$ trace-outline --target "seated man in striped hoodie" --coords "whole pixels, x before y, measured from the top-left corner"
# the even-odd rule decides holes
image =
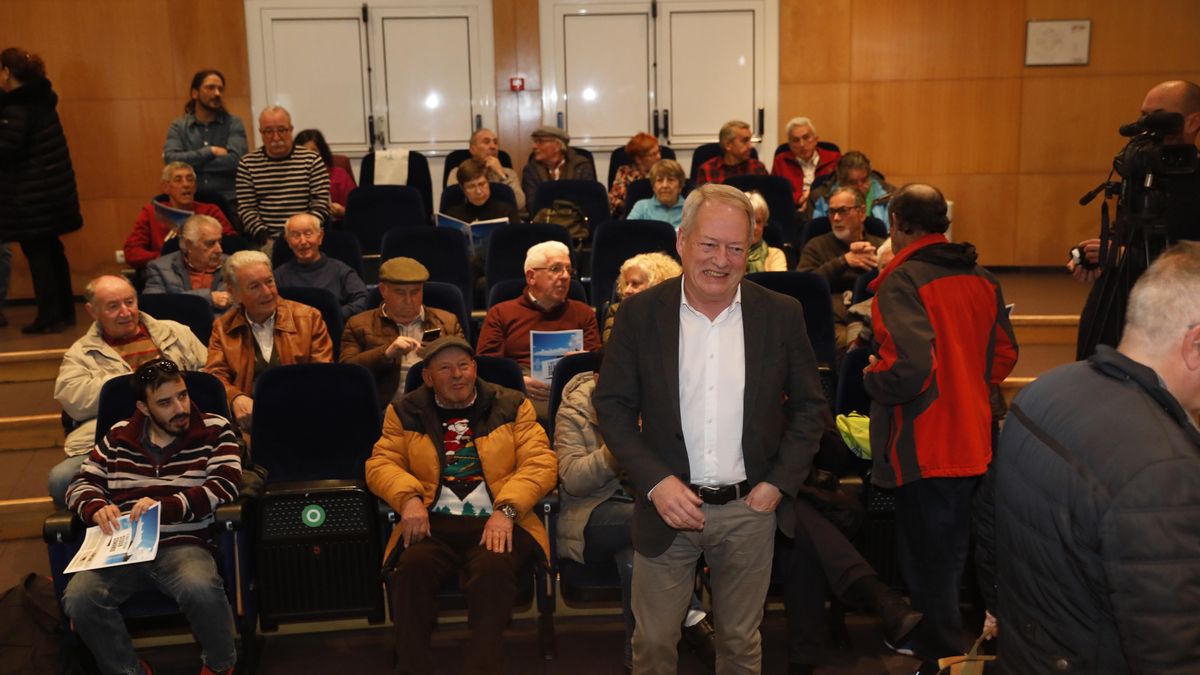
[[[72,577],[63,596],[64,609],[104,673],[152,674],[149,664],[137,657],[118,607],[136,591],[153,587],[175,600],[187,618],[202,648],[202,675],[232,672],[236,659],[233,618],[210,548],[208,534],[216,507],[237,497],[241,468],[239,449],[234,431],[227,420],[192,407],[181,371],[172,360],[161,358],[140,365],[131,379],[137,410],[130,419],[117,422],[89,455],[67,493],[68,506],[85,522],[111,534],[124,512],[134,521],[157,503],[160,507],[160,545],[154,561],[80,572]]]

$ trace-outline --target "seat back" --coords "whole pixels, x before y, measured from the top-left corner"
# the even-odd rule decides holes
[[[834,406],[834,415],[840,415],[858,412],[864,415],[870,415],[870,399],[864,386],[863,369],[868,365],[871,352],[868,347],[858,347],[848,351],[843,358],[842,364],[839,371]]]
[[[477,376],[487,382],[519,391],[525,395],[524,374],[517,362],[503,357],[475,356]],[[413,391],[423,385],[422,375],[424,363],[423,361],[413,365],[408,372],[404,385],[406,393]]]
[[[534,202],[529,211],[531,215],[549,206],[556,200],[568,200],[577,205],[587,217],[589,231],[593,233],[600,224],[611,219],[608,203],[608,197],[606,188],[595,180],[584,180],[564,179],[545,182],[538,186]]]
[[[746,279],[774,291],[796,298],[802,305],[806,330],[819,364],[833,366],[836,362],[836,340],[833,319],[831,293],[828,284],[823,277],[811,272],[760,272],[747,275]]]
[[[325,323],[331,339],[333,348],[333,360],[337,361],[340,354],[340,342],[344,325],[339,299],[330,291],[324,288],[285,286],[277,289],[280,296],[286,299],[313,307],[320,312]]]
[[[443,213],[448,209],[462,204],[467,200],[460,184],[445,186],[442,192],[438,211]],[[517,206],[515,194],[509,186],[502,183],[490,182],[491,198],[510,203],[515,211]]]
[[[708,160],[723,155],[723,150],[719,143],[707,143],[699,146],[693,151],[692,161],[689,173],[689,178],[693,181],[695,180],[698,168],[702,164]],[[757,159],[758,155],[756,148],[751,148],[751,157]]]
[[[746,192],[757,191],[763,195],[769,209],[769,222],[778,225],[786,241],[792,241],[795,227],[795,203],[793,197],[792,184],[785,178],[778,176],[746,175],[730,177],[725,183]]]
[[[638,253],[662,252],[678,259],[675,245],[676,231],[670,224],[661,221],[641,220],[608,221],[594,232],[591,266],[591,298],[597,307],[610,298],[621,266],[627,260]]]
[[[575,267],[573,245],[569,232],[562,226],[551,224],[541,224],[521,223],[502,225],[493,230],[489,243],[485,269],[488,291],[497,283],[509,279],[525,279],[524,262],[528,249],[535,244],[547,241],[559,241],[571,250],[573,266]]]
[[[95,441],[98,445],[115,423],[130,418],[136,410],[135,401],[131,387],[132,374],[125,374],[108,379],[101,388],[97,412]],[[200,371],[184,371],[183,375],[191,403],[203,412],[215,414],[230,419],[224,387],[218,378],[208,373]]]
[[[379,254],[383,234],[391,228],[430,225],[429,217],[423,206],[419,193],[412,188],[405,186],[386,185],[382,186],[364,186],[352,190],[348,196],[344,228],[358,237],[362,254]]]
[[[325,227],[324,232],[324,237],[321,247],[322,253],[332,258],[343,262],[356,271],[361,279],[364,274],[364,266],[360,243],[357,237],[351,232]],[[279,240],[272,248],[271,265],[275,270],[282,265],[295,259],[294,253],[284,240]]]
[[[251,439],[255,461],[268,470],[268,485],[283,482],[323,480],[364,481],[364,465],[381,433],[381,421],[374,379],[369,371],[359,365],[333,363],[278,366],[262,374],[254,388],[254,411],[251,428]]]
[[[468,242],[461,231],[450,228],[394,228],[384,235],[381,253],[381,264],[395,257],[404,256],[418,260],[429,270],[430,280],[454,285],[459,289],[468,316],[472,310],[474,282],[471,271]]]
[[[562,400],[563,391],[567,383],[579,373],[595,371],[599,362],[599,355],[595,352],[582,352],[563,356],[555,365],[552,377],[549,404],[549,427],[547,431],[552,441],[554,433],[557,412]]]
[[[413,188],[419,196],[427,219],[432,210],[433,205],[432,194],[432,181],[427,158],[419,152],[410,150],[408,156],[408,173],[406,186]],[[361,168],[361,186],[376,186],[374,165],[375,151],[371,150],[363,158]]]
[[[202,343],[208,344],[214,320],[214,312],[210,301],[201,296],[182,293],[152,293],[139,296],[138,301],[139,310],[144,312],[156,319],[164,319],[178,322],[187,326]]]
[[[872,298],[875,294],[868,286],[878,277],[879,269],[874,269],[860,275],[856,281],[852,294],[852,304],[856,304],[865,300]]]
[[[488,309],[497,304],[519,297],[525,286],[524,278],[505,280],[491,286],[487,298],[487,305]],[[585,287],[578,279],[572,278],[569,285],[568,298],[587,304],[588,300]]]
[[[813,238],[832,231],[828,216],[823,216],[811,220],[805,225],[801,234],[800,246],[801,250],[806,243]],[[886,225],[879,219],[873,216],[867,216],[864,222],[864,231],[869,234],[883,238],[889,237]]]
[[[625,149],[625,145],[621,145],[614,149],[610,158],[607,180],[605,185],[611,188],[617,171],[622,166],[632,163],[632,161]],[[668,146],[659,144],[661,159],[669,159],[673,160],[677,159],[675,151]]]

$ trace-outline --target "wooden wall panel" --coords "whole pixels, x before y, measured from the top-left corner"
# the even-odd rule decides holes
[[[1143,98],[1151,87],[1169,77],[1184,77],[1199,82],[1200,72],[1170,75],[1156,74],[1087,77],[1027,78],[1023,81],[1021,120],[1021,157],[1020,168],[1022,172],[1067,172],[1106,171],[1114,155],[1125,143],[1117,132],[1119,126],[1137,119]]]
[[[224,98],[249,98],[250,90],[244,8],[242,0],[207,0],[203,2],[171,2],[169,6],[171,17],[169,33],[174,54],[174,78],[171,93],[180,97],[179,107],[186,102],[192,76],[201,69],[216,68],[225,76],[226,87]]]
[[[937,186],[953,205],[952,237],[955,241],[973,243],[979,254],[981,263],[987,265],[1013,265],[1015,257],[1016,206],[1015,197],[1018,187],[1018,177],[1014,174],[976,175],[887,174],[887,179],[897,187],[914,181]]]
[[[1074,174],[1021,174],[1017,189],[1015,255],[1018,263],[1024,265],[1065,265],[1068,250],[1082,239],[1099,236],[1100,199],[1085,207],[1078,205],[1078,199],[1104,179],[1105,173],[1090,172]]]
[[[842,83],[796,84],[781,85],[779,95],[779,124],[778,137],[786,142],[785,126],[793,117],[801,116],[809,117],[817,128],[818,134],[822,139],[836,143],[844,149],[850,141],[849,84]]]
[[[1092,24],[1089,65],[1084,69],[1063,67],[1027,69],[1026,77],[1046,77],[1077,76],[1086,71],[1087,76],[1124,74],[1185,72],[1195,70],[1200,50],[1196,42],[1196,33],[1200,23],[1200,3],[1193,0],[1143,0],[1139,2],[1124,2],[1113,0],[1026,0],[1026,12],[1029,19],[1092,19]]]
[[[843,82],[850,78],[851,0],[826,0],[822,2],[780,2],[780,83]]]
[[[1023,35],[1024,18],[1020,2],[946,2],[942,0],[892,0],[888,2],[868,2],[860,0],[853,3],[851,54],[851,79],[855,81],[1012,77],[1019,75],[1024,42]]]
[[[852,148],[864,151],[885,172],[907,174],[990,174],[1015,172],[1019,155],[1014,141],[1019,135],[1020,81],[1014,78],[942,81],[866,82],[853,84],[850,93],[850,121]]]

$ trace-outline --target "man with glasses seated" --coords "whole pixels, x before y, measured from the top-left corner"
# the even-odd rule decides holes
[[[538,412],[539,421],[548,424],[550,384],[530,376],[531,362],[531,331],[547,331],[582,330],[584,350],[597,350],[601,344],[597,320],[593,309],[585,303],[567,298],[573,273],[568,247],[557,241],[547,241],[534,245],[528,250],[524,265],[526,285],[519,298],[497,304],[488,310],[478,338],[477,353],[482,356],[499,356],[517,361],[524,371],[527,393]]]
[[[268,106],[259,115],[259,128],[263,146],[241,158],[236,175],[237,204],[244,234],[269,250],[265,245],[282,234],[286,220],[296,213],[312,213],[320,222],[330,217],[330,178],[320,155],[306,148],[293,146],[291,117],[287,110],[279,106]]]
[[[816,273],[826,279],[831,289],[837,347],[842,354],[857,335],[857,331],[850,330],[851,318],[848,310],[849,300],[846,293],[852,293],[859,276],[879,268],[878,250],[883,244],[885,239],[865,232],[866,204],[863,194],[853,187],[843,186],[835,189],[829,199],[828,215],[832,231],[815,237],[803,247],[797,271]]]
[[[233,618],[210,548],[209,533],[216,506],[235,500],[241,475],[240,447],[229,421],[217,415],[205,413],[191,405],[186,384],[176,362],[159,357],[138,367],[131,380],[136,410],[131,418],[116,423],[94,448],[67,492],[69,508],[88,526],[99,526],[106,535],[118,530],[124,513],[135,522],[152,507],[159,506],[160,540],[157,555],[152,561],[80,572],[72,576],[63,596],[64,610],[104,673],[152,674],[149,664],[137,657],[118,607],[137,591],[154,588],[174,599],[187,618],[202,650],[202,674],[231,673],[236,661]]]

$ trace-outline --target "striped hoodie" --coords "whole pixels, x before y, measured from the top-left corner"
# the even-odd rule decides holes
[[[241,475],[240,449],[231,426],[225,418],[202,412],[193,405],[188,429],[157,459],[141,445],[147,417],[138,411],[129,419],[117,422],[88,456],[66,494],[68,507],[90,526],[95,512],[112,502],[125,513],[143,496],[160,501],[161,534],[160,546],[188,544],[208,545],[208,532],[216,506],[236,499]]]

